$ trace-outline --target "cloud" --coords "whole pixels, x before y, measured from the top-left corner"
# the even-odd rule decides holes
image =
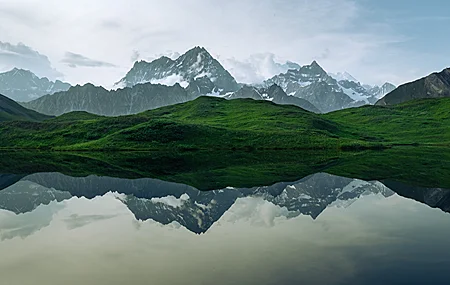
[[[32,71],[37,75],[41,77],[46,77],[52,80],[62,77],[62,73],[59,72],[53,68],[51,63],[47,56],[41,54],[30,47],[22,43],[19,43],[15,45],[7,42],[0,42],[0,70],[5,71],[11,69],[15,67]]]
[[[292,62],[285,61],[285,63],[280,63],[279,61],[273,53],[252,54],[249,58],[243,60],[239,60],[235,58],[222,59],[218,57],[224,66],[235,78],[239,83],[253,84],[257,84],[263,81],[281,73],[285,73],[289,69],[301,67],[297,64]]]
[[[80,228],[95,222],[107,220],[117,217],[117,215],[85,215],[81,216],[77,214],[73,214],[68,218],[64,220],[66,222],[68,229],[72,230],[75,229]]]
[[[178,52],[171,50],[166,50],[165,52],[154,54],[151,56],[146,56],[142,54],[139,50],[133,50],[131,58],[131,61],[134,62],[140,60],[144,60],[150,62],[163,56],[168,57],[174,60],[178,58],[181,54]]]
[[[21,238],[26,238],[32,235],[50,225],[53,219],[54,215],[64,208],[66,204],[62,203],[52,202],[48,205],[42,205],[36,208],[34,211],[18,215],[14,214],[14,213],[2,210],[0,212],[0,241],[12,239],[20,237]]]
[[[107,62],[96,60],[91,59],[84,56],[83,55],[69,52],[66,52],[64,57],[62,60],[62,62],[73,68],[82,67],[116,67],[115,65]]]
[[[17,22],[18,25],[26,26],[30,28],[34,28],[38,26],[45,26],[51,24],[51,19],[42,16],[41,13],[35,13],[36,9],[40,9],[39,8],[38,4],[34,4],[30,3],[27,4],[23,3],[3,3],[6,1],[0,1],[0,24],[3,24],[3,21],[11,20]]]
[[[141,57],[140,52],[136,50],[133,50],[131,58],[132,63],[133,62],[138,61]]]
[[[279,219],[287,219],[290,215],[290,213],[286,207],[280,207],[261,198],[248,197],[246,198],[241,198],[237,199],[235,203],[225,215],[221,220],[221,222],[225,222],[235,223],[238,221],[249,221],[251,225],[256,226],[273,227]]]
[[[122,25],[121,23],[117,21],[112,19],[107,19],[109,20],[105,20],[101,21],[100,26],[106,29],[112,29],[114,30],[119,29],[123,26]]]
[[[385,4],[369,1],[341,0],[247,0],[212,1],[208,0],[133,0],[129,1],[87,0],[46,1],[34,0],[0,0],[0,40],[14,43],[23,41],[46,54],[53,63],[55,68],[64,73],[67,80],[73,84],[91,82],[104,85],[115,83],[131,68],[130,57],[134,60],[142,59],[149,60],[168,51],[182,53],[195,46],[204,46],[213,54],[219,54],[221,63],[235,69],[236,76],[247,82],[257,81],[278,71],[276,66],[264,65],[264,59],[257,63],[251,58],[256,54],[276,54],[275,62],[282,63],[288,60],[304,65],[316,60],[329,72],[347,71],[366,83],[372,84],[376,81],[393,81],[398,84],[416,75],[404,71],[417,70],[421,76],[432,70],[441,70],[446,63],[445,51],[440,52],[438,56],[417,51],[417,45],[410,44],[398,45],[399,41],[404,41],[405,36],[397,24],[384,20],[388,17],[396,18]],[[433,51],[444,49],[446,40],[438,35],[423,41],[428,49]],[[79,54],[102,60],[89,60],[64,56],[64,51],[75,51]],[[412,29],[409,37],[422,37],[421,30],[435,32],[435,29]],[[385,6],[375,14],[369,11],[371,5]],[[99,72],[91,66],[111,67],[113,62],[118,68],[105,68],[103,72]],[[424,12],[414,16],[430,17],[430,13]],[[422,20],[411,24],[426,25],[428,21]],[[440,18],[432,18],[446,20],[444,15]]]

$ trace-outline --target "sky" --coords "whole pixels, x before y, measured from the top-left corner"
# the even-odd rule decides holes
[[[133,65],[135,60],[151,60],[163,55],[175,57],[195,46],[203,46],[224,65],[239,82],[254,83],[277,74],[282,64],[289,60],[305,66],[315,60],[328,72],[348,72],[365,84],[381,84],[387,81],[398,85],[450,66],[450,59],[444,49],[450,45],[450,1],[442,0],[270,0],[229,0],[225,1],[205,0],[95,0],[0,0],[0,72],[16,67],[31,70],[39,76],[63,80],[75,85],[89,82],[107,87],[120,80]]]

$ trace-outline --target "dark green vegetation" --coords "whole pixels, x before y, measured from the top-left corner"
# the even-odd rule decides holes
[[[385,105],[393,105],[398,104],[412,100],[418,99],[429,98],[437,98],[450,97],[450,68],[448,68],[438,73],[434,73],[428,76],[412,82],[400,86],[396,89],[388,94],[383,98],[379,100],[376,104],[384,106]]]
[[[339,157],[337,152],[315,152],[311,153],[302,151],[292,152],[269,151],[241,152],[237,151],[191,152],[79,152],[75,153],[61,152],[36,152],[10,151],[1,153],[0,168],[0,173],[23,175],[39,172],[59,172],[68,175],[81,177],[91,175],[126,178],[154,178],[191,185],[201,190],[208,190],[224,188],[228,186],[241,187],[248,187],[268,185],[281,181],[294,181],[311,174],[324,170]]]
[[[136,115],[110,118],[91,115],[85,113],[67,114],[41,123],[25,122],[11,122],[0,124],[0,147],[9,148],[68,150],[151,150],[174,149],[285,149],[306,148],[336,148],[341,131],[338,125],[317,115],[294,106],[281,106],[265,101],[255,101],[250,99],[234,100],[206,97],[201,97],[193,101],[149,111]]]
[[[330,174],[361,179],[362,180],[394,181],[401,182],[409,185],[413,185],[431,188],[450,188],[450,149],[437,147],[396,147],[380,151],[366,151],[358,153],[353,153],[347,152],[339,157],[339,162],[331,165],[325,171]]]
[[[47,119],[52,117],[50,117],[25,108],[20,105],[14,101],[0,94],[0,122],[5,121],[10,121],[14,120],[19,121],[39,121]]]
[[[222,189],[228,186],[239,187],[249,187],[269,185],[279,182],[296,181],[306,176],[319,172],[324,172],[335,175],[366,180],[394,181],[410,185],[432,188],[450,188],[450,150],[446,148],[395,147],[381,151],[345,152],[269,151],[258,151],[246,152],[240,151],[188,152],[81,152],[74,153],[62,152],[32,152],[14,151],[0,153],[0,173],[7,173],[21,176],[38,172],[60,172],[70,176],[84,176],[93,175],[126,178],[153,178],[190,185],[202,190]]]
[[[144,150],[270,150],[314,149],[352,150],[388,148],[397,145],[448,145],[450,141],[450,98],[413,101],[400,105],[387,107],[369,106],[344,110],[324,115],[313,114],[297,107],[288,105],[277,105],[270,102],[247,99],[228,100],[210,97],[201,97],[193,101],[149,111],[136,115],[117,117],[103,117],[81,112],[71,113],[41,122],[8,122],[0,123],[0,149],[32,149],[88,151],[99,150],[129,151]]]

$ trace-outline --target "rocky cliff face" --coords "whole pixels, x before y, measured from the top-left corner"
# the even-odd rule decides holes
[[[68,91],[44,96],[38,99],[27,103],[23,103],[24,106],[44,114],[57,116],[66,113],[76,111],[84,111],[98,115],[115,116],[134,114],[142,112],[147,110],[189,101],[193,99],[178,83],[173,86],[157,85],[148,83],[136,85],[132,88],[126,88],[117,90],[109,91],[101,87],[97,87],[91,84],[87,84],[83,86],[76,86],[69,89]]]

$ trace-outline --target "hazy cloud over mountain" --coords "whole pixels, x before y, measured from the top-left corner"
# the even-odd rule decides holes
[[[79,66],[88,67],[115,67],[115,65],[110,63],[92,59],[86,57],[82,55],[70,52],[66,52],[62,62],[73,68],[75,68]]]
[[[32,70],[36,74],[40,76],[45,76],[53,80],[62,77],[62,74],[53,68],[51,63],[48,57],[34,50],[30,47],[21,43],[15,45],[7,42],[0,42],[0,71],[6,71],[11,69],[15,67],[28,70]]]
[[[292,68],[297,64],[285,62],[281,64],[282,60],[277,59],[275,55],[271,53],[252,54],[248,59],[240,60],[233,58],[224,59],[219,56],[219,59],[227,70],[235,77],[238,82],[246,83],[248,84],[259,83],[278,74],[286,72],[288,69]]]

